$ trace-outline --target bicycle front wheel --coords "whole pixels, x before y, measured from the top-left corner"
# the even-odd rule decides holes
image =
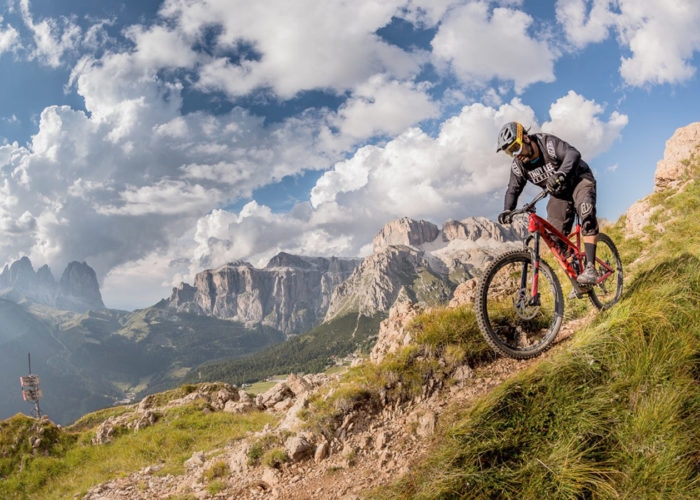
[[[521,250],[512,250],[501,255],[489,265],[479,283],[475,305],[478,325],[485,339],[492,348],[502,355],[518,359],[527,359],[537,356],[549,348],[559,332],[563,318],[564,301],[560,283],[550,267],[544,260],[540,260],[540,266],[538,278],[538,293],[533,297],[532,293],[533,281],[533,269],[529,252]]]

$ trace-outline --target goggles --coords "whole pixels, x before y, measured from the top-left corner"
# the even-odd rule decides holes
[[[522,136],[517,139],[510,145],[506,148],[504,150],[509,156],[513,157],[518,155],[522,152],[523,146]]]
[[[524,133],[522,125],[519,123],[517,123],[516,136],[513,142],[502,150],[512,157],[519,155],[522,151],[523,147],[523,139]]]

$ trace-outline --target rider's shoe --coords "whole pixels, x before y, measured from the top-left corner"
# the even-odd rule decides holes
[[[579,297],[574,289],[572,289],[568,295],[568,298],[571,299],[575,299],[579,298]]]
[[[582,285],[595,285],[597,282],[598,276],[594,266],[592,263],[587,263],[585,268],[583,272],[577,277],[577,282]]]

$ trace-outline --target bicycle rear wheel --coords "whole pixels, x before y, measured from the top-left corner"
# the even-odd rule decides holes
[[[610,237],[600,232],[597,238],[596,259],[596,271],[600,277],[607,274],[606,279],[593,287],[588,293],[589,299],[598,309],[603,310],[607,309],[618,302],[622,293],[623,283],[623,274],[622,263],[617,249]]]
[[[475,305],[478,325],[484,337],[491,347],[502,355],[518,359],[527,359],[537,356],[549,348],[559,332],[563,317],[564,301],[560,283],[550,267],[544,260],[540,260],[537,299],[532,300],[533,271],[530,252],[521,250],[514,250],[505,253],[498,257],[488,267],[479,283]]]

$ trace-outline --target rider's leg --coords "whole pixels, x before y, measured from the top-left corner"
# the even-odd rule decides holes
[[[568,235],[573,224],[574,216],[574,205],[572,201],[568,199],[558,198],[552,195],[549,199],[547,206],[547,221],[554,227],[564,235]],[[567,245],[561,241],[557,241],[560,251],[566,255]]]
[[[586,257],[586,266],[583,273],[582,272],[576,280],[581,284],[591,285],[596,283],[597,279],[597,274],[595,270],[596,240],[599,231],[596,214],[596,186],[595,182],[583,178],[575,188],[573,194],[575,206],[581,220],[581,231],[583,239]]]

